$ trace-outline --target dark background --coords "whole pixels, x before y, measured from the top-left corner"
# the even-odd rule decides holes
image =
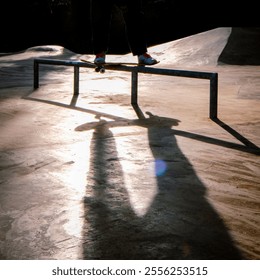
[[[14,0],[2,1],[0,22],[1,24],[1,37],[0,52],[11,52],[23,50],[32,46],[45,45],[61,45],[77,53],[92,53],[89,0]],[[256,4],[252,5],[247,0],[247,4],[242,7],[236,1],[236,6],[232,6],[232,0],[227,6],[220,2],[202,1],[147,0],[143,0],[146,20],[146,34],[148,46],[150,46],[177,39],[208,30],[219,27],[234,26],[238,24],[251,26],[259,15],[253,16],[258,11]],[[109,53],[127,53],[129,50],[125,36],[123,19],[118,11],[115,11],[113,18],[111,29],[111,36]],[[246,24],[242,22],[246,18]]]

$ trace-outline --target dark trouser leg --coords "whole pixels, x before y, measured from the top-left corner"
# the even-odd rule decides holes
[[[125,21],[126,25],[126,29],[129,45],[133,55],[139,55],[144,53],[147,52],[146,40],[145,35],[145,29],[144,14],[142,8],[142,0],[126,0],[127,6],[126,10],[123,11]]]
[[[108,45],[110,27],[112,10],[113,5],[114,1],[112,0],[92,0],[91,3],[91,12],[92,34],[92,39],[93,49],[94,55],[103,51],[107,51]]]

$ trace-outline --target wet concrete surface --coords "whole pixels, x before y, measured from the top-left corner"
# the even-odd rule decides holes
[[[260,259],[259,242],[259,147],[260,141],[259,102],[260,81],[259,66],[240,66],[218,65],[216,61],[227,40],[230,29],[221,28],[151,48],[151,53],[155,53],[161,60],[160,67],[215,72],[219,72],[219,120],[213,121],[208,118],[209,96],[209,81],[202,80],[141,74],[139,78],[139,109],[145,117],[140,119],[130,104],[130,74],[108,71],[104,74],[99,74],[90,69],[81,69],[80,80],[80,93],[77,98],[72,96],[73,68],[46,66],[40,66],[40,88],[33,91],[33,58],[44,57],[77,59],[77,55],[57,46],[46,46],[30,49],[18,54],[0,57],[0,129],[0,259]],[[114,61],[123,57],[111,57]],[[132,59],[127,54],[124,59]]]

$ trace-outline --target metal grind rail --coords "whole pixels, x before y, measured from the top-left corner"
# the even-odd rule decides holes
[[[105,67],[108,70],[120,71],[131,72],[131,105],[137,105],[138,95],[138,73],[173,76],[177,76],[191,78],[202,79],[206,79],[210,80],[210,86],[209,119],[217,119],[218,109],[218,73],[205,72],[184,70],[166,69],[146,66],[130,66],[118,65],[114,66],[110,65]],[[71,66],[74,67],[74,95],[79,95],[79,83],[80,67],[89,68],[95,68],[95,66],[81,61],[66,60],[48,59],[34,59],[34,89],[37,89],[39,86],[39,64]]]

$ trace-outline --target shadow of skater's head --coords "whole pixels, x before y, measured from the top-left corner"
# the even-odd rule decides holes
[[[154,115],[150,112],[146,112],[146,114],[149,116],[148,121],[149,119],[149,124],[156,126],[164,127],[168,127],[170,128],[174,126],[178,126],[181,121],[177,119],[170,118]]]

